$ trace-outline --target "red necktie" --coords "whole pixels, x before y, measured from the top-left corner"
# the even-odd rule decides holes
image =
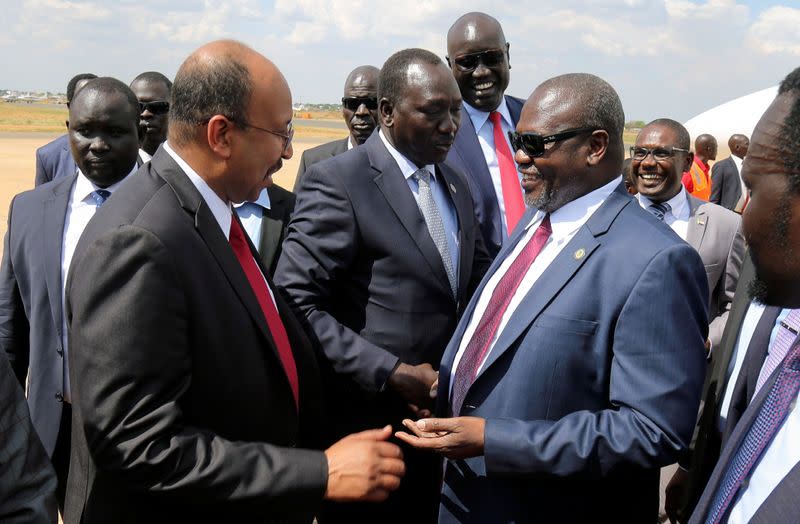
[[[254,259],[241,227],[236,219],[232,217],[229,242],[255,294],[267,322],[269,330],[277,347],[279,357],[290,384],[296,405],[299,411],[299,384],[296,366],[286,331],[275,305],[271,297],[264,277]]]
[[[481,363],[497,330],[504,313],[521,282],[531,265],[543,248],[552,232],[549,213],[544,218],[531,239],[520,252],[500,280],[492,294],[488,304],[472,337],[465,349],[454,375],[451,404],[453,416],[458,416],[467,392],[477,374]]]
[[[510,234],[524,213],[525,209],[520,183],[517,173],[517,168],[513,158],[513,154],[506,141],[501,124],[501,114],[494,110],[489,117],[493,126],[493,132],[496,156],[498,160],[508,233]]]

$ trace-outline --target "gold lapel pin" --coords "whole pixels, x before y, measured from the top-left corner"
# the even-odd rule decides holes
[[[585,249],[581,248],[577,250],[576,250],[574,254],[574,258],[577,260],[578,260],[582,259],[585,255]]]
[[[702,226],[705,225],[705,220],[703,220],[703,218],[698,216],[697,219],[697,221],[698,225]]]
[[[455,194],[456,192],[456,188],[451,182],[449,186],[451,191],[451,192]]]

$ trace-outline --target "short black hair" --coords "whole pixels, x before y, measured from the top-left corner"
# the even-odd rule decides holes
[[[171,93],[171,102],[169,116],[170,139],[178,143],[186,143],[194,136],[192,131],[198,124],[208,120],[215,115],[223,115],[233,122],[242,125],[247,124],[247,109],[252,93],[252,85],[250,73],[240,59],[229,54],[212,60],[205,59],[201,62],[195,55],[186,60],[177,73]]]
[[[160,72],[152,71],[148,71],[140,74],[135,77],[131,83],[131,85],[138,81],[142,81],[154,83],[162,83],[166,86],[168,91],[171,91],[173,85],[172,81]]]
[[[135,95],[128,85],[113,77],[99,77],[94,79],[89,80],[81,90],[75,95],[81,97],[86,96],[90,93],[95,93],[113,95],[122,95],[130,105],[132,118],[138,123],[139,116],[138,101]]]
[[[690,150],[691,144],[691,139],[688,130],[680,123],[672,119],[666,118],[658,118],[646,124],[645,128],[656,125],[666,127],[674,131],[677,135],[677,143],[673,146],[683,149]]]
[[[433,65],[443,65],[441,58],[429,51],[418,48],[412,48],[399,51],[389,57],[380,70],[378,82],[378,100],[385,98],[394,105],[402,95],[406,86],[406,73],[408,66],[415,63],[419,63]]]
[[[83,80],[90,80],[98,78],[97,75],[90,73],[81,73],[71,78],[68,83],[66,92],[67,104],[70,103],[74,96],[76,87],[78,83]]]
[[[791,108],[783,124],[778,146],[789,177],[791,190],[796,193],[800,192],[800,66],[790,73],[781,83],[778,91],[779,95],[791,92],[794,98]]]

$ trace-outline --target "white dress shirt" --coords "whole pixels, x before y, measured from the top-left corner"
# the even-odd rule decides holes
[[[65,302],[65,294],[68,271],[78,242],[86,226],[99,207],[91,194],[99,188],[78,169],[77,178],[71,189],[65,217],[61,251],[62,319],[62,342],[64,362],[64,389],[63,394],[65,402],[71,402],[71,391],[68,369],[68,333]],[[124,179],[104,189],[112,193],[124,182]],[[129,175],[137,170],[135,163]]]
[[[464,102],[465,109],[476,131],[477,137],[491,177],[495,191],[501,217],[503,238],[507,237],[507,228],[500,170],[495,148],[494,137],[494,128],[489,118],[490,112],[481,111]],[[509,148],[512,152],[512,160],[515,153],[508,139],[508,131],[515,131],[515,128],[504,96],[496,111],[500,113],[503,136]],[[520,184],[520,191],[524,198],[523,191]],[[521,182],[521,175],[517,172],[518,176]]]
[[[743,159],[731,154],[731,157],[736,167],[741,189],[741,194],[739,199],[735,207],[736,210],[741,210],[747,200],[748,196],[748,190],[743,180],[742,175]]]
[[[687,194],[682,186],[681,189],[674,197],[664,203],[669,204],[670,210],[665,213],[664,218],[664,222],[677,234],[685,241],[687,237],[688,229],[688,224],[690,217],[690,209]],[[640,194],[635,195],[643,209],[647,210],[653,203],[650,199]]]
[[[552,233],[542,249],[527,271],[503,315],[486,353],[478,368],[478,373],[493,349],[494,345],[517,308],[539,278],[568,243],[621,182],[620,176],[609,183],[589,193],[566,204],[550,214]],[[460,343],[452,367],[454,376],[464,352],[480,321],[498,284],[516,258],[533,236],[546,214],[539,210],[525,227],[525,233],[488,281],[479,298]],[[452,394],[453,380],[449,386]]]
[[[239,217],[245,232],[247,233],[256,249],[259,249],[261,237],[261,227],[264,211],[271,208],[270,198],[267,190],[265,187],[259,195],[258,199],[252,202],[245,202],[233,205]]]
[[[144,150],[140,148],[139,151],[139,157],[143,164],[144,163],[148,162],[152,159],[152,155],[151,155]]]
[[[430,185],[433,198],[439,211],[445,229],[448,246],[456,278],[459,274],[460,242],[459,225],[456,210],[447,190],[444,186],[446,181],[438,179],[434,164],[423,166],[430,174]],[[419,207],[419,187],[418,182],[413,176],[419,169],[416,165],[399,152],[386,138],[380,129],[379,136],[389,152],[396,162],[406,180],[408,185],[417,204]]]

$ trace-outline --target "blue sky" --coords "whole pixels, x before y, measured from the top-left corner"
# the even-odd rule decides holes
[[[0,11],[1,88],[63,91],[73,73],[88,71],[129,81],[140,72],[154,69],[173,77],[183,59],[200,44],[218,38],[235,38],[249,44],[274,61],[286,75],[296,102],[336,102],[341,96],[342,84],[349,70],[360,64],[380,65],[394,51],[408,47],[424,47],[444,57],[446,30],[459,15],[472,10],[485,11],[500,20],[511,47],[511,94],[526,98],[541,81],[561,73],[582,71],[594,73],[608,80],[620,93],[628,119],[649,119],[665,116],[683,120],[725,101],[775,84],[800,63],[800,0],[507,0],[500,2],[461,0],[430,0],[419,2],[396,0],[208,0],[138,1],[18,0]]]

